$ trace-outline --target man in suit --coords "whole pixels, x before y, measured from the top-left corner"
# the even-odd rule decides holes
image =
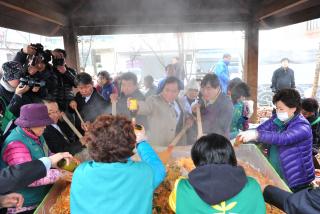
[[[58,106],[58,103],[54,101],[46,101],[44,102],[48,109],[48,113],[50,118],[54,121],[54,123],[46,127],[46,128],[43,135],[49,148],[51,152],[55,153],[60,152],[69,152],[74,155],[82,150],[82,146],[81,144],[72,131],[68,126],[61,118],[62,116]]]
[[[222,93],[221,85],[218,76],[210,73],[205,75],[200,84],[201,88],[201,92],[199,101],[194,103],[192,106],[192,111],[196,114],[196,108],[200,107],[202,124],[203,128],[203,132],[207,134],[214,133],[222,135],[229,139],[231,122],[232,122],[233,106],[231,99],[224,93]]]
[[[145,101],[138,101],[138,115],[143,115],[147,116],[149,125],[148,138],[151,145],[156,146],[167,146],[171,143],[174,138],[182,129],[186,125],[192,124],[192,120],[191,116],[186,113],[178,97],[181,88],[179,86],[179,80],[175,77],[168,77],[163,84],[164,84],[163,89],[160,94],[153,96],[148,97]],[[181,145],[186,145],[185,139],[182,139],[179,143]]]
[[[138,101],[144,101],[145,99],[144,95],[142,93],[139,89],[139,86],[137,77],[134,73],[130,72],[125,72],[121,77],[121,87],[119,96],[116,94],[111,94],[110,98],[112,102],[116,102],[116,111],[118,115],[123,115],[131,119],[134,117],[136,118],[136,122],[144,126],[147,131],[148,129],[148,125],[146,120],[147,120],[145,116],[140,115],[132,116],[127,106],[128,99],[130,98],[135,99]],[[111,108],[109,108],[107,112],[112,113]]]
[[[58,153],[49,157],[44,157],[37,160],[32,161],[17,165],[8,167],[0,170],[0,213],[6,213],[6,210],[1,208],[16,207],[21,207],[23,204],[23,198],[21,194],[15,193],[11,193],[18,190],[32,183],[37,180],[46,176],[48,170],[52,167],[56,168],[59,161],[64,158],[71,158],[72,156],[67,152],[65,153]]]
[[[98,116],[102,114],[107,112],[107,108],[109,103],[103,99],[96,90],[93,85],[93,81],[91,76],[87,73],[84,72],[77,75],[75,81],[77,88],[79,92],[76,94],[75,99],[70,102],[69,105],[72,110],[77,109],[85,122],[93,122],[96,118]],[[76,115],[75,120],[76,126],[79,130],[83,129],[85,132],[86,128],[86,124],[81,124],[80,120]]]

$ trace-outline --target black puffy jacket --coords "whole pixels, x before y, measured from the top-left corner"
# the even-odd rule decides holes
[[[24,77],[29,77],[36,81],[45,81],[45,86],[41,88],[39,92],[35,93],[30,90],[26,93],[26,95],[34,98],[40,99],[44,99],[49,98],[55,100],[57,100],[56,99],[58,95],[58,83],[54,77],[54,72],[52,67],[48,62],[44,71],[40,72],[39,71],[35,74],[31,76],[27,73],[28,66],[27,57],[28,55],[22,52],[22,50],[18,52],[17,53],[14,59],[14,60],[22,64],[25,70],[25,74]]]
[[[77,74],[77,73],[74,69],[67,67],[66,68],[66,72],[62,74],[55,68],[53,68],[54,78],[53,82],[56,82],[57,93],[55,97],[61,111],[65,111],[67,108],[70,101],[74,99],[74,96],[72,92],[72,88],[75,87],[75,78]]]

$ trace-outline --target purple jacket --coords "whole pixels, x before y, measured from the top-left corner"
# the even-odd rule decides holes
[[[314,170],[312,155],[312,131],[309,122],[300,114],[289,121],[289,122],[286,126],[285,130],[280,133],[277,131],[277,127],[273,121],[276,117],[275,115],[257,128],[258,134],[259,134],[258,141],[266,144],[275,145],[278,147],[280,164],[282,171],[287,182],[290,188],[310,183],[315,177]]]

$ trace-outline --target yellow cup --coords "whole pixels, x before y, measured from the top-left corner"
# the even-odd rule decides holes
[[[136,111],[138,108],[138,103],[137,99],[131,98],[129,100],[129,110],[132,111]]]

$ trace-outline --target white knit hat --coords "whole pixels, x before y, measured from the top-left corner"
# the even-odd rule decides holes
[[[187,84],[185,88],[185,91],[192,89],[200,90],[199,89],[199,83],[195,80],[197,79],[191,79]]]

